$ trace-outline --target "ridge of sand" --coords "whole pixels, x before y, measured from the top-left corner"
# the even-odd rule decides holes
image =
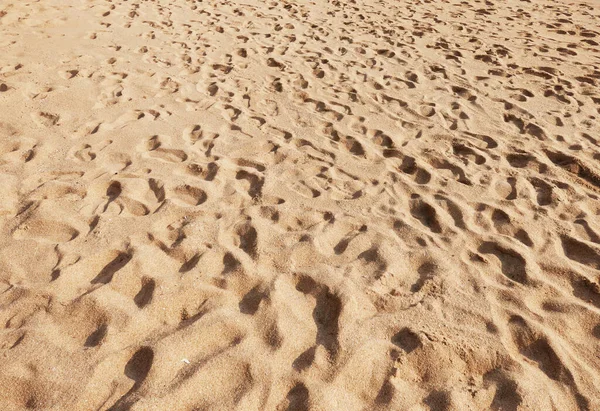
[[[600,409],[600,36],[599,2],[350,0],[318,1],[156,0],[4,1],[0,3],[0,404],[1,410],[351,410]]]

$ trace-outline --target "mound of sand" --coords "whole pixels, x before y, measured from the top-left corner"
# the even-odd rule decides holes
[[[0,4],[0,399],[1,410],[353,410],[600,409],[600,7],[595,3],[557,1],[335,0],[324,1],[150,0],[6,1]]]

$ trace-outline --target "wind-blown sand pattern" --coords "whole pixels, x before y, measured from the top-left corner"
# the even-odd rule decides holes
[[[600,409],[600,3],[552,1],[334,0],[327,1],[141,0],[6,0],[0,3],[0,405],[1,410],[432,410]]]

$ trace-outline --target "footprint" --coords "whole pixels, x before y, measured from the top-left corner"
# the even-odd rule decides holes
[[[289,411],[307,411],[310,409],[309,404],[309,392],[306,386],[302,383],[297,383],[288,393],[285,400],[282,404],[280,409],[286,409]]]
[[[150,210],[142,203],[136,200],[127,197],[121,196],[117,202],[129,213],[135,216],[144,216],[149,214]]]
[[[54,243],[63,243],[71,241],[79,235],[79,231],[67,224],[57,221],[41,219],[32,219],[34,220],[29,220],[20,225],[13,233],[14,238],[19,239],[32,239],[45,242]]]
[[[317,327],[317,333],[316,344],[321,345],[333,356],[337,355],[339,348],[338,334],[339,332],[339,319],[342,309],[342,303],[339,297],[330,291],[329,287],[318,283],[310,277],[306,275],[298,275],[295,289],[306,295],[312,296],[315,300],[315,307],[313,311],[313,318]]]
[[[80,70],[73,69],[71,70],[67,70],[61,71],[58,73],[61,78],[66,79],[64,80],[70,79],[78,75],[79,71]]]
[[[224,275],[234,272],[240,268],[241,264],[239,260],[234,257],[232,253],[228,252],[226,252],[223,257],[223,269],[221,274]]]
[[[507,200],[514,200],[518,197],[516,183],[517,181],[515,177],[509,177],[504,181],[498,181],[495,186],[495,189],[499,196]]]
[[[492,386],[496,386],[496,391],[491,405],[491,409],[496,410],[515,410],[520,409],[523,399],[518,382],[509,372],[501,369],[496,369],[485,374],[483,378],[486,384],[490,384]]]
[[[533,246],[533,243],[527,232],[514,226],[508,214],[503,211],[499,209],[494,209],[491,215],[492,221],[497,232],[517,239],[529,247]]]
[[[152,367],[154,360],[154,352],[150,347],[144,346],[137,350],[127,363],[125,366],[124,373],[127,377],[133,380],[134,384],[130,390],[125,394],[114,404],[108,409],[112,411],[126,410],[131,408],[140,398],[134,395],[136,391],[138,391],[146,379]]]
[[[465,185],[472,185],[472,183],[466,176],[466,174],[462,168],[449,162],[448,160],[444,159],[435,158],[430,160],[430,164],[435,168],[439,170],[449,170],[453,175],[456,180],[457,181]]]
[[[108,327],[106,323],[101,323],[96,330],[89,335],[84,344],[85,347],[95,347],[101,345],[106,335]]]
[[[445,209],[452,218],[456,227],[462,229],[466,229],[466,225],[464,220],[464,216],[460,206],[450,199],[444,196],[440,195],[435,195],[435,199],[440,206]]]
[[[293,368],[298,371],[303,371],[309,368],[313,363],[315,359],[316,350],[316,346],[313,346],[306,350],[297,357],[292,364]]]
[[[199,261],[203,254],[197,253],[185,261],[182,265],[179,270],[179,273],[185,273],[190,271],[196,267]]]
[[[239,303],[239,308],[242,313],[250,315],[254,315],[258,309],[262,301],[267,298],[267,294],[260,286],[256,286],[248,292],[242,299]]]
[[[333,249],[335,254],[338,255],[343,254],[346,250],[351,241],[359,235],[360,234],[356,232],[352,232],[348,234],[343,238],[335,245]]]
[[[581,235],[579,237],[584,237],[588,241],[598,244],[600,244],[600,237],[590,226],[588,222],[584,219],[578,219],[574,221],[577,233]]]
[[[113,152],[108,154],[104,163],[103,166],[105,169],[112,173],[116,173],[120,171],[124,170],[132,164],[132,160],[130,156],[125,153]]]
[[[406,174],[412,175],[416,183],[421,185],[428,184],[431,180],[431,174],[424,169],[417,166],[415,158],[410,156],[402,156],[402,163],[399,167],[400,171]],[[384,153],[384,157],[387,157],[385,151]]]
[[[541,206],[545,206],[549,205],[553,203],[553,190],[552,186],[543,180],[536,178],[530,178],[529,180],[532,185],[535,189],[537,194],[537,203]]]
[[[548,341],[546,337],[540,335],[532,330],[521,316],[515,315],[509,319],[509,327],[513,340],[519,351],[523,355],[536,363],[540,369],[552,380],[570,383],[573,377],[570,372],[565,366]]]
[[[479,248],[480,253],[491,254],[497,257],[501,265],[501,270],[504,275],[511,280],[522,284],[526,284],[528,280],[526,269],[526,260],[517,252],[494,242],[484,242]]]
[[[596,188],[600,188],[600,175],[596,172],[592,170],[590,166],[583,164],[582,161],[571,156],[563,153],[546,150],[546,153],[548,157],[554,164],[584,180],[586,182]]]
[[[178,186],[173,189],[173,193],[176,198],[180,200],[184,203],[191,206],[195,206],[200,205],[207,201],[207,195],[203,190],[198,187],[193,186],[186,184],[184,185]]]
[[[200,125],[192,125],[194,126],[187,127],[183,132],[183,139],[190,142],[191,144],[195,144],[197,141],[201,140],[203,135],[203,131]]]
[[[124,267],[130,262],[133,256],[131,252],[119,252],[117,256],[103,268],[100,272],[95,278],[91,280],[91,284],[107,284],[111,282],[115,274]]]
[[[244,170],[241,170],[236,173],[236,180],[245,180],[249,183],[249,187],[247,191],[251,198],[255,199],[261,197],[262,193],[262,189],[264,184],[264,178],[252,173],[248,172]]]
[[[471,102],[472,102],[476,101],[477,97],[476,95],[475,95],[469,90],[465,88],[458,86],[452,86],[451,88],[452,92],[465,99]]]
[[[428,228],[434,233],[441,233],[442,229],[437,217],[436,209],[429,204],[420,199],[414,199],[410,201],[410,211],[413,217],[420,221],[424,226]]]
[[[570,259],[576,262],[592,268],[596,270],[600,270],[600,250],[580,241],[568,236],[561,236],[561,241],[564,254]]]
[[[157,201],[157,202],[162,203],[165,199],[165,193],[164,184],[160,181],[156,179],[152,178],[148,179],[148,184],[150,189],[153,193]]]
[[[175,163],[184,162],[188,157],[184,150],[165,148],[165,142],[171,140],[165,136],[154,135],[148,140],[146,144],[146,149],[150,157],[158,159],[166,162]]]
[[[486,158],[478,153],[473,149],[466,146],[462,144],[455,143],[453,146],[453,153],[458,156],[463,158],[468,165],[468,161],[473,161],[475,164],[480,165],[484,164],[486,162]]]
[[[46,112],[37,112],[37,113],[30,114],[34,122],[40,126],[45,127],[51,127],[59,124],[60,118],[61,117],[57,114]]]
[[[255,258],[257,254],[258,235],[256,230],[249,221],[237,226],[235,232],[237,235],[239,240],[237,246],[243,251],[251,257]]]
[[[75,149],[72,155],[76,160],[83,162],[88,162],[92,161],[96,158],[96,154],[93,150],[92,152],[92,148],[93,147],[88,144],[83,144]]]
[[[143,308],[149,304],[152,300],[156,285],[155,280],[149,277],[143,277],[141,283],[142,281],[142,286],[140,290],[134,298],[134,302],[138,308]]]
[[[415,332],[408,328],[403,328],[391,338],[391,342],[395,345],[399,347],[403,350],[408,354],[422,346],[422,343],[419,337]]]

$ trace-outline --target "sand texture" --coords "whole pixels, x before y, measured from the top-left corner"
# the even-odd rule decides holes
[[[600,3],[551,0],[312,0],[39,0],[0,0],[0,410],[293,410],[599,410],[600,401]]]

